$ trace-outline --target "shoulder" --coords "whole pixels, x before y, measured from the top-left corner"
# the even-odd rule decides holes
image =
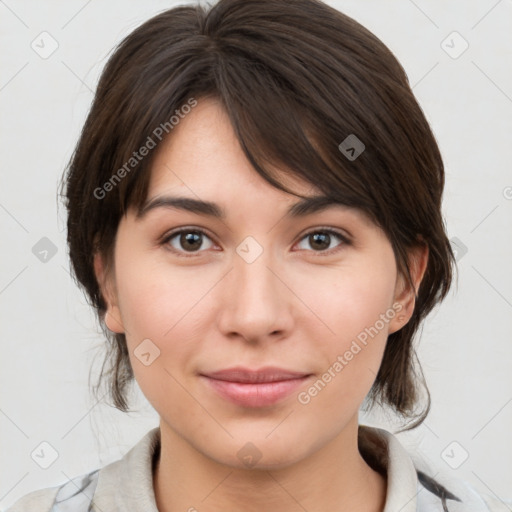
[[[512,509],[512,500],[501,501],[489,495],[480,494],[480,498],[484,501],[490,512],[510,512]]]
[[[499,500],[491,496],[482,494],[481,497],[484,501],[491,512],[510,512],[512,509],[512,499],[504,501]]]
[[[18,500],[5,512],[57,512],[62,510],[62,504],[65,503],[65,510],[76,512],[88,512],[98,481],[99,469],[77,477],[62,485],[38,490],[29,493]]]
[[[150,431],[120,459],[109,464],[104,467],[76,477],[61,485],[34,491],[24,496],[14,503],[6,512],[88,512],[92,510],[101,510],[105,512],[112,510],[128,510],[133,509],[157,512],[152,483],[152,463],[159,446],[160,435],[159,428],[157,427]]]
[[[486,493],[480,494],[468,482],[437,468],[433,468],[417,453],[407,450],[398,437],[384,429],[360,425],[358,441],[360,450],[369,465],[387,476],[387,494],[385,512],[394,512],[398,510],[405,512],[512,512],[511,496],[500,497]]]
[[[477,492],[475,488],[465,480],[447,477],[446,474],[441,476],[437,473],[435,478],[424,474],[422,471],[418,471],[418,479],[417,512],[431,512],[435,511],[460,512],[511,512],[512,501],[503,500],[491,495]],[[446,508],[443,508],[443,495],[445,498]]]
[[[49,512],[51,509],[55,500],[55,497],[59,489],[59,486],[33,491],[27,494],[15,502],[6,512]]]

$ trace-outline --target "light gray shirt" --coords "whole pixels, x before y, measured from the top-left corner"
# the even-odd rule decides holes
[[[59,486],[38,490],[25,495],[6,512],[158,512],[153,485],[153,458],[160,445],[160,430],[158,426],[150,431],[121,459],[102,468],[80,476]],[[410,455],[394,435],[383,429],[359,425],[359,436],[371,440],[370,444],[365,444],[367,450],[377,441],[385,450],[378,457],[381,470],[387,475],[387,494],[384,512],[443,512],[442,499],[429,490],[419,481],[416,467]],[[443,477],[441,481],[437,475],[435,480],[445,487],[449,492],[461,501],[447,498],[446,502],[449,512],[511,512],[512,502],[504,501],[489,495],[479,494],[465,481]],[[201,508],[199,502],[195,508],[200,512]],[[359,447],[365,459],[362,446]],[[192,502],[191,510],[195,509]]]

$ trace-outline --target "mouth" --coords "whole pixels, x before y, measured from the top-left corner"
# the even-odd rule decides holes
[[[299,388],[313,374],[302,372],[297,372],[275,367],[268,367],[256,370],[237,367],[199,375],[217,395],[237,405],[247,407],[264,407],[276,404],[287,397]]]

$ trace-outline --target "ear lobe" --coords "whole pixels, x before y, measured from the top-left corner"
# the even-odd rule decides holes
[[[125,331],[117,302],[117,294],[111,273],[106,268],[103,257],[99,251],[96,251],[94,255],[94,271],[101,293],[106,305],[106,311],[104,321],[109,330],[116,333],[123,333]]]
[[[398,274],[395,290],[394,304],[399,303],[401,306],[399,313],[390,323],[389,334],[399,330],[407,323],[413,314],[415,305],[417,291],[419,288],[427,267],[429,251],[428,244],[421,243],[408,251],[409,268],[414,288],[409,284],[404,276]]]

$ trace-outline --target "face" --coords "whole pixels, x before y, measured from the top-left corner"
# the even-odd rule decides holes
[[[203,100],[175,127],[170,138],[161,146],[153,167],[146,210],[140,219],[132,209],[119,223],[112,272],[105,277],[100,257],[95,258],[96,269],[108,306],[107,326],[113,331],[125,333],[134,374],[143,393],[161,417],[161,425],[185,439],[195,450],[224,465],[243,466],[243,450],[253,450],[263,467],[292,464],[326,446],[340,435],[354,419],[378,372],[388,334],[402,327],[414,304],[397,273],[393,250],[385,234],[359,211],[336,204],[301,216],[287,210],[302,199],[273,188],[251,168],[237,141],[225,112],[214,100]],[[171,205],[171,197],[213,202],[225,216],[184,208],[185,203]],[[288,178],[282,181],[294,191],[309,197],[322,194],[310,184]],[[270,368],[267,373],[250,372]]]

